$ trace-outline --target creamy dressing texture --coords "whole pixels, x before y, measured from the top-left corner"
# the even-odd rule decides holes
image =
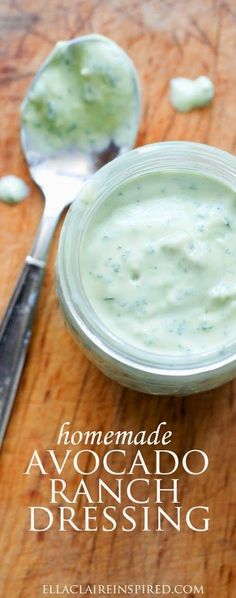
[[[29,192],[29,188],[23,180],[18,177],[14,175],[7,175],[0,178],[0,200],[10,204],[16,204],[24,200],[28,196]]]
[[[130,148],[136,136],[140,112],[139,86],[133,64],[124,51],[116,44],[107,38],[95,34],[76,39],[74,43],[58,42],[45,65],[33,82],[30,90],[22,106],[21,114],[24,127],[27,136],[35,150],[42,155],[47,155],[67,149],[78,149],[82,151],[102,151],[108,146],[111,140],[118,146]]]
[[[232,189],[215,179],[203,175],[184,172],[150,174],[134,178],[109,195],[93,214],[84,232],[81,250],[81,277],[86,294],[95,312],[110,332],[128,344],[144,350],[167,355],[199,354],[210,351],[223,350],[225,345],[236,338],[236,196]]]
[[[214,86],[211,80],[205,76],[201,76],[193,80],[183,77],[179,77],[175,78],[170,81],[170,99],[173,106],[177,111],[184,112],[188,112],[195,108],[202,108],[208,105],[212,100],[214,96]]]

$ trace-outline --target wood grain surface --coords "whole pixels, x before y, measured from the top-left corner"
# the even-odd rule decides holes
[[[37,313],[32,344],[1,455],[1,569],[0,592],[4,598],[37,598],[42,596],[42,584],[133,583],[204,584],[206,598],[232,598],[236,590],[234,550],[235,494],[235,457],[236,451],[235,428],[236,382],[229,384],[215,391],[188,398],[149,397],[123,388],[103,376],[86,358],[66,330],[57,302],[54,283],[54,267],[59,231],[59,226],[53,244]],[[30,179],[19,144],[19,106],[33,75],[56,41],[91,32],[98,32],[111,37],[125,49],[134,61],[140,75],[143,92],[143,114],[137,145],[163,140],[192,140],[211,144],[236,153],[235,101],[236,97],[236,5],[234,0],[46,0],[7,0],[0,5],[0,54],[1,174],[13,173],[22,177],[29,183],[31,190],[30,198],[17,207],[0,204],[0,240],[1,314],[5,308],[17,276],[33,239],[42,210],[41,194]],[[172,528],[166,533],[117,532],[60,533],[53,529],[45,533],[30,533],[27,506],[34,504],[48,505],[48,486],[42,476],[35,474],[27,477],[22,474],[34,449],[54,448],[59,427],[65,421],[70,421],[74,430],[153,430],[160,421],[166,421],[173,432],[174,441],[171,447],[181,455],[196,447],[208,452],[210,462],[208,472],[193,481],[180,473],[180,496],[184,511],[194,504],[209,504],[211,520],[210,531],[203,534],[184,529],[179,533]],[[168,82],[173,75],[193,76],[208,74],[215,83],[216,95],[211,107],[187,115],[174,112],[168,100]],[[71,469],[65,478],[74,488],[75,477]],[[150,447],[145,449],[145,457],[151,460]],[[100,447],[96,450],[101,458],[105,449]],[[129,448],[128,463],[132,458],[134,450]]]

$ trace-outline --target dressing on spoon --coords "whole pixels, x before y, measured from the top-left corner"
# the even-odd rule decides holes
[[[106,149],[112,141],[116,146],[129,149],[135,140],[140,114],[140,102],[139,85],[133,64],[125,52],[116,43],[96,33],[80,38],[82,44],[75,39],[73,43],[63,42],[58,42],[34,82],[27,97],[22,106],[22,120],[25,132],[35,151],[46,156],[50,154],[77,148],[82,152],[100,152]]]

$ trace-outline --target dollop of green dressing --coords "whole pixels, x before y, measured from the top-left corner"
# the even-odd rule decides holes
[[[13,175],[7,175],[0,178],[0,200],[10,204],[15,204],[20,202],[24,200],[28,196],[29,192],[29,188],[24,181],[20,178]]]
[[[173,78],[170,82],[170,99],[173,106],[178,112],[188,112],[195,108],[202,108],[208,105],[212,100],[214,96],[214,86],[211,80],[205,76],[201,76],[193,80],[189,78],[181,77]]]

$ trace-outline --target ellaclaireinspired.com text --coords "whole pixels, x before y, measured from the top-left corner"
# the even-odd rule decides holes
[[[44,584],[42,587],[42,594],[48,596],[64,596],[68,595],[87,596],[118,596],[131,595],[135,596],[144,595],[156,595],[163,596],[174,595],[178,596],[195,595],[204,595],[204,589],[203,585],[189,584],[178,584],[174,585],[164,584],[87,584],[75,584],[77,583],[69,585],[50,585]]]

